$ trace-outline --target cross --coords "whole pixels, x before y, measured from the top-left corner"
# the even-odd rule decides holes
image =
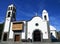
[[[37,12],[36,15],[37,16],[38,16]]]

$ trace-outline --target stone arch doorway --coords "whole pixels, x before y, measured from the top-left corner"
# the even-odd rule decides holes
[[[39,30],[35,30],[33,33],[33,41],[36,42],[41,42],[41,31]]]

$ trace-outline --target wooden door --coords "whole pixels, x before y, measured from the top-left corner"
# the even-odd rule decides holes
[[[39,30],[35,30],[33,33],[33,41],[41,41],[41,34]]]
[[[20,35],[15,35],[15,41],[20,41]]]

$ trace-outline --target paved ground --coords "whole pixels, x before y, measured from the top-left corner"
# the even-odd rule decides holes
[[[29,42],[14,42],[16,43],[12,42],[0,42],[0,44],[60,44],[60,42],[50,42],[52,43],[44,42],[31,42],[33,43]]]

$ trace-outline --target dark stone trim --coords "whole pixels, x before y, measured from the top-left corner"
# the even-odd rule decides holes
[[[49,21],[45,22],[47,23],[47,27],[48,33],[48,39],[47,40],[51,42],[51,36],[50,32]]]
[[[25,25],[26,27],[26,29],[25,32],[26,30],[25,34],[25,38],[27,41],[27,21]]]
[[[50,39],[42,39],[42,42],[50,42]]]
[[[21,39],[21,42],[27,42],[27,40],[25,39]]]
[[[12,39],[8,39],[9,43],[10,41],[13,42],[15,41]]]

